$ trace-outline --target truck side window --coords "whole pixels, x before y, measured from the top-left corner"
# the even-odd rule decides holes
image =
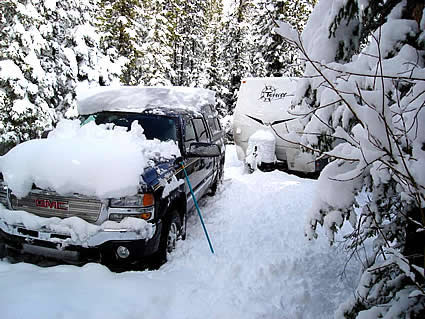
[[[221,127],[220,120],[219,122],[218,118],[214,118],[214,119],[216,123],[217,128],[218,126],[218,130],[219,130],[223,129]]]
[[[186,122],[185,131],[185,148],[187,149],[191,143],[196,142],[196,138],[195,131],[192,121],[190,121],[190,120]]]
[[[198,139],[199,142],[208,142],[208,137],[207,133],[203,120],[199,118],[192,120],[194,124]]]
[[[214,135],[218,130],[216,126],[216,123],[215,123],[213,118],[212,117],[208,117],[208,123],[211,131],[212,129],[213,133]]]

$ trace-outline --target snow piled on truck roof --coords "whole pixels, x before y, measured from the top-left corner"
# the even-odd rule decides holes
[[[91,114],[102,111],[116,111],[139,112],[152,107],[161,107],[177,109],[186,109],[194,111],[199,111],[201,107],[207,104],[215,105],[215,92],[207,89],[183,87],[135,87],[124,86],[120,87],[101,87],[88,89],[77,93],[78,105],[78,113],[82,115]]]
[[[62,195],[75,193],[102,198],[119,197],[133,195],[138,192],[142,174],[145,168],[149,166],[152,159],[169,158],[181,155],[175,141],[162,142],[158,140],[147,140],[143,133],[143,129],[137,122],[133,122],[130,132],[118,127],[111,129],[106,125],[96,125],[94,121],[80,127],[80,121],[64,120],[58,123],[57,128],[49,133],[48,139],[38,139],[25,142],[18,145],[0,158],[0,170],[8,186],[17,197],[24,197],[31,191],[33,184],[42,189],[53,190]]]

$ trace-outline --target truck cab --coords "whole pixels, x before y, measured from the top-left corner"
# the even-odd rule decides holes
[[[91,261],[100,262],[108,265],[129,266],[148,261],[157,268],[167,260],[167,256],[175,247],[176,240],[186,237],[186,222],[194,203],[183,170],[185,168],[196,198],[215,193],[223,175],[225,145],[224,136],[214,108],[214,93],[209,90],[181,88],[122,87],[101,89],[83,98],[79,103],[79,119],[82,127],[92,122],[116,130],[130,130],[135,123],[141,126],[146,139],[175,143],[179,150],[179,156],[164,156],[156,153],[140,174],[140,181],[137,193],[129,196],[102,198],[81,194],[77,192],[59,193],[52,189],[44,189],[35,184],[26,196],[19,198],[9,186],[6,172],[0,182],[0,227],[0,254],[17,256],[34,255],[57,259],[76,264]],[[82,240],[75,237],[73,228],[62,231],[51,225],[52,218],[59,219],[59,224],[75,219],[86,228],[94,230]],[[35,216],[37,223],[30,225],[23,214]]]

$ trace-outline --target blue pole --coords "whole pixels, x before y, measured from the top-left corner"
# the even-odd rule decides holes
[[[213,254],[214,254],[214,250],[205,225],[203,219],[198,203],[196,199],[190,182],[188,176],[183,162],[180,163],[183,169],[187,183],[197,210],[204,232],[208,241],[209,246],[212,253]]]

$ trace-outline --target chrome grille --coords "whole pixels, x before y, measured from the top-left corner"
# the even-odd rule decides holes
[[[66,218],[75,216],[83,219],[89,222],[96,222],[99,216],[101,208],[101,202],[96,199],[79,196],[63,196],[50,192],[32,192],[27,196],[21,199],[18,199],[12,195],[12,205],[14,210],[21,210],[43,217],[53,217]],[[46,205],[42,204],[44,203],[49,203]]]

